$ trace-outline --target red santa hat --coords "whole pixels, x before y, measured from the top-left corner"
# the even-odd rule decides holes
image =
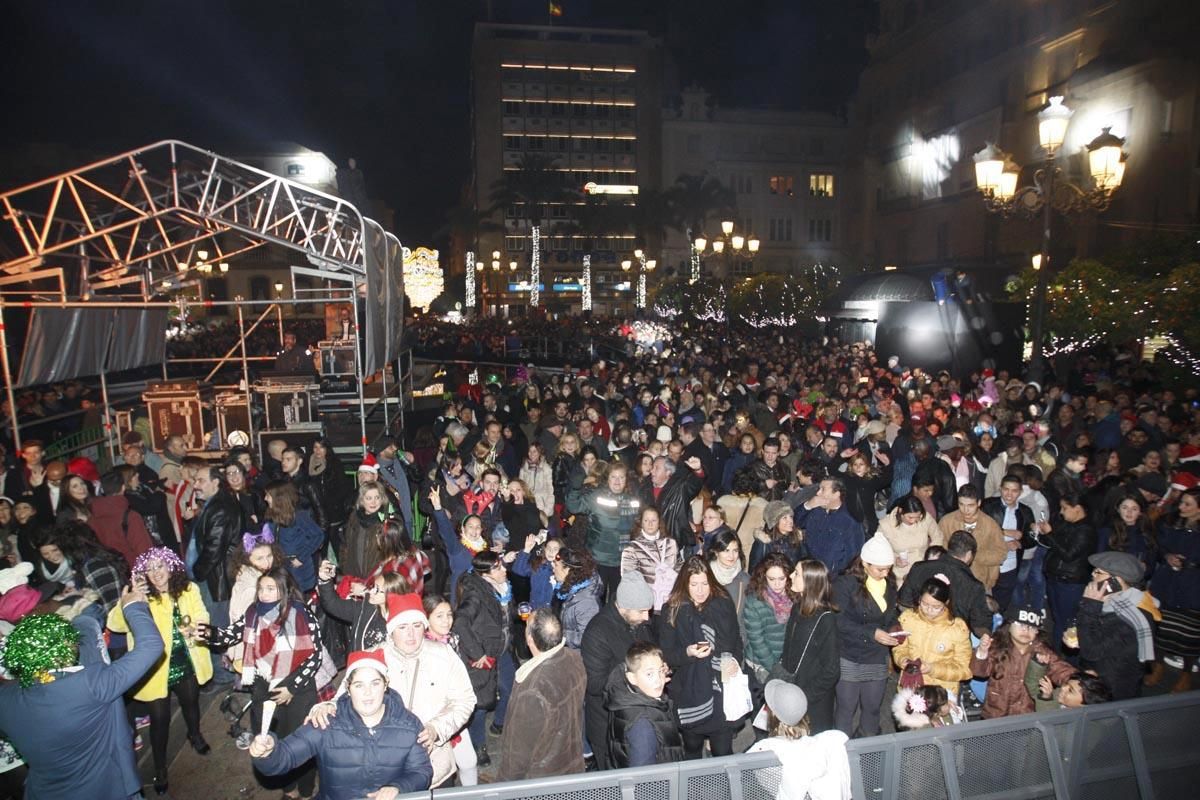
[[[375,670],[385,681],[388,676],[387,666],[382,650],[363,651],[353,651],[347,659],[346,672],[346,681],[357,669],[364,668]]]
[[[379,468],[377,460],[374,454],[368,451],[358,469],[358,471],[369,471],[375,473],[379,473]]]
[[[400,624],[411,622],[418,622],[427,627],[428,619],[424,611],[421,597],[414,593],[398,595],[389,595],[387,599],[386,629],[390,633]]]
[[[1192,445],[1186,445],[1181,448],[1180,453],[1180,462],[1191,462],[1200,461],[1200,448]]]
[[[100,481],[100,475],[96,465],[91,459],[81,456],[70,460],[67,465],[68,473],[77,475],[87,481],[93,483]]]
[[[1181,470],[1174,473],[1171,482],[1171,488],[1180,492],[1185,492],[1196,487],[1200,482],[1196,475],[1186,471]]]

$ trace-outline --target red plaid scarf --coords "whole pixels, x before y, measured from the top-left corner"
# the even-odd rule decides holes
[[[260,618],[253,605],[246,611],[243,635],[243,675],[247,684],[260,676],[273,686],[281,682],[301,666],[303,662],[316,651],[308,616],[302,604],[289,601],[285,620],[281,621],[278,605]],[[270,675],[259,674],[255,666],[260,660],[271,664]]]

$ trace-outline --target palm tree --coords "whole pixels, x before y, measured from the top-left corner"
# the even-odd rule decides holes
[[[703,173],[699,175],[681,175],[667,193],[669,206],[672,210],[670,217],[672,227],[685,233],[691,258],[691,281],[699,279],[699,255],[691,248],[695,235],[703,231],[709,218],[713,216],[727,214],[736,210],[736,194],[716,178]]]
[[[581,303],[584,311],[591,311],[591,293],[592,283],[591,260],[598,238],[613,231],[622,229],[627,215],[627,206],[610,203],[605,196],[588,196],[584,205],[575,207],[574,219],[570,226],[571,231],[585,237],[586,243],[581,282]]]
[[[530,304],[535,307],[539,304],[540,260],[540,226],[546,215],[546,208],[549,204],[570,202],[577,198],[577,194],[565,186],[559,173],[552,168],[554,162],[548,157],[537,154],[525,154],[516,170],[506,171],[491,187],[492,212],[514,207],[520,210],[520,219],[528,223],[531,234],[531,282]]]

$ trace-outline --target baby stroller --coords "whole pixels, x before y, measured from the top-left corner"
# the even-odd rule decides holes
[[[251,696],[249,692],[239,689],[231,689],[225,697],[221,700],[220,709],[224,718],[229,724],[227,732],[230,737],[234,739],[238,749],[247,750],[253,738],[254,733],[242,724],[251,706]]]

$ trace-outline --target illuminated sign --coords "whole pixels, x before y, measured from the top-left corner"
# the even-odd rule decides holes
[[[624,185],[618,184],[604,185],[593,182],[588,182],[582,187],[585,194],[600,195],[604,194],[611,195],[638,195],[638,185]]]

